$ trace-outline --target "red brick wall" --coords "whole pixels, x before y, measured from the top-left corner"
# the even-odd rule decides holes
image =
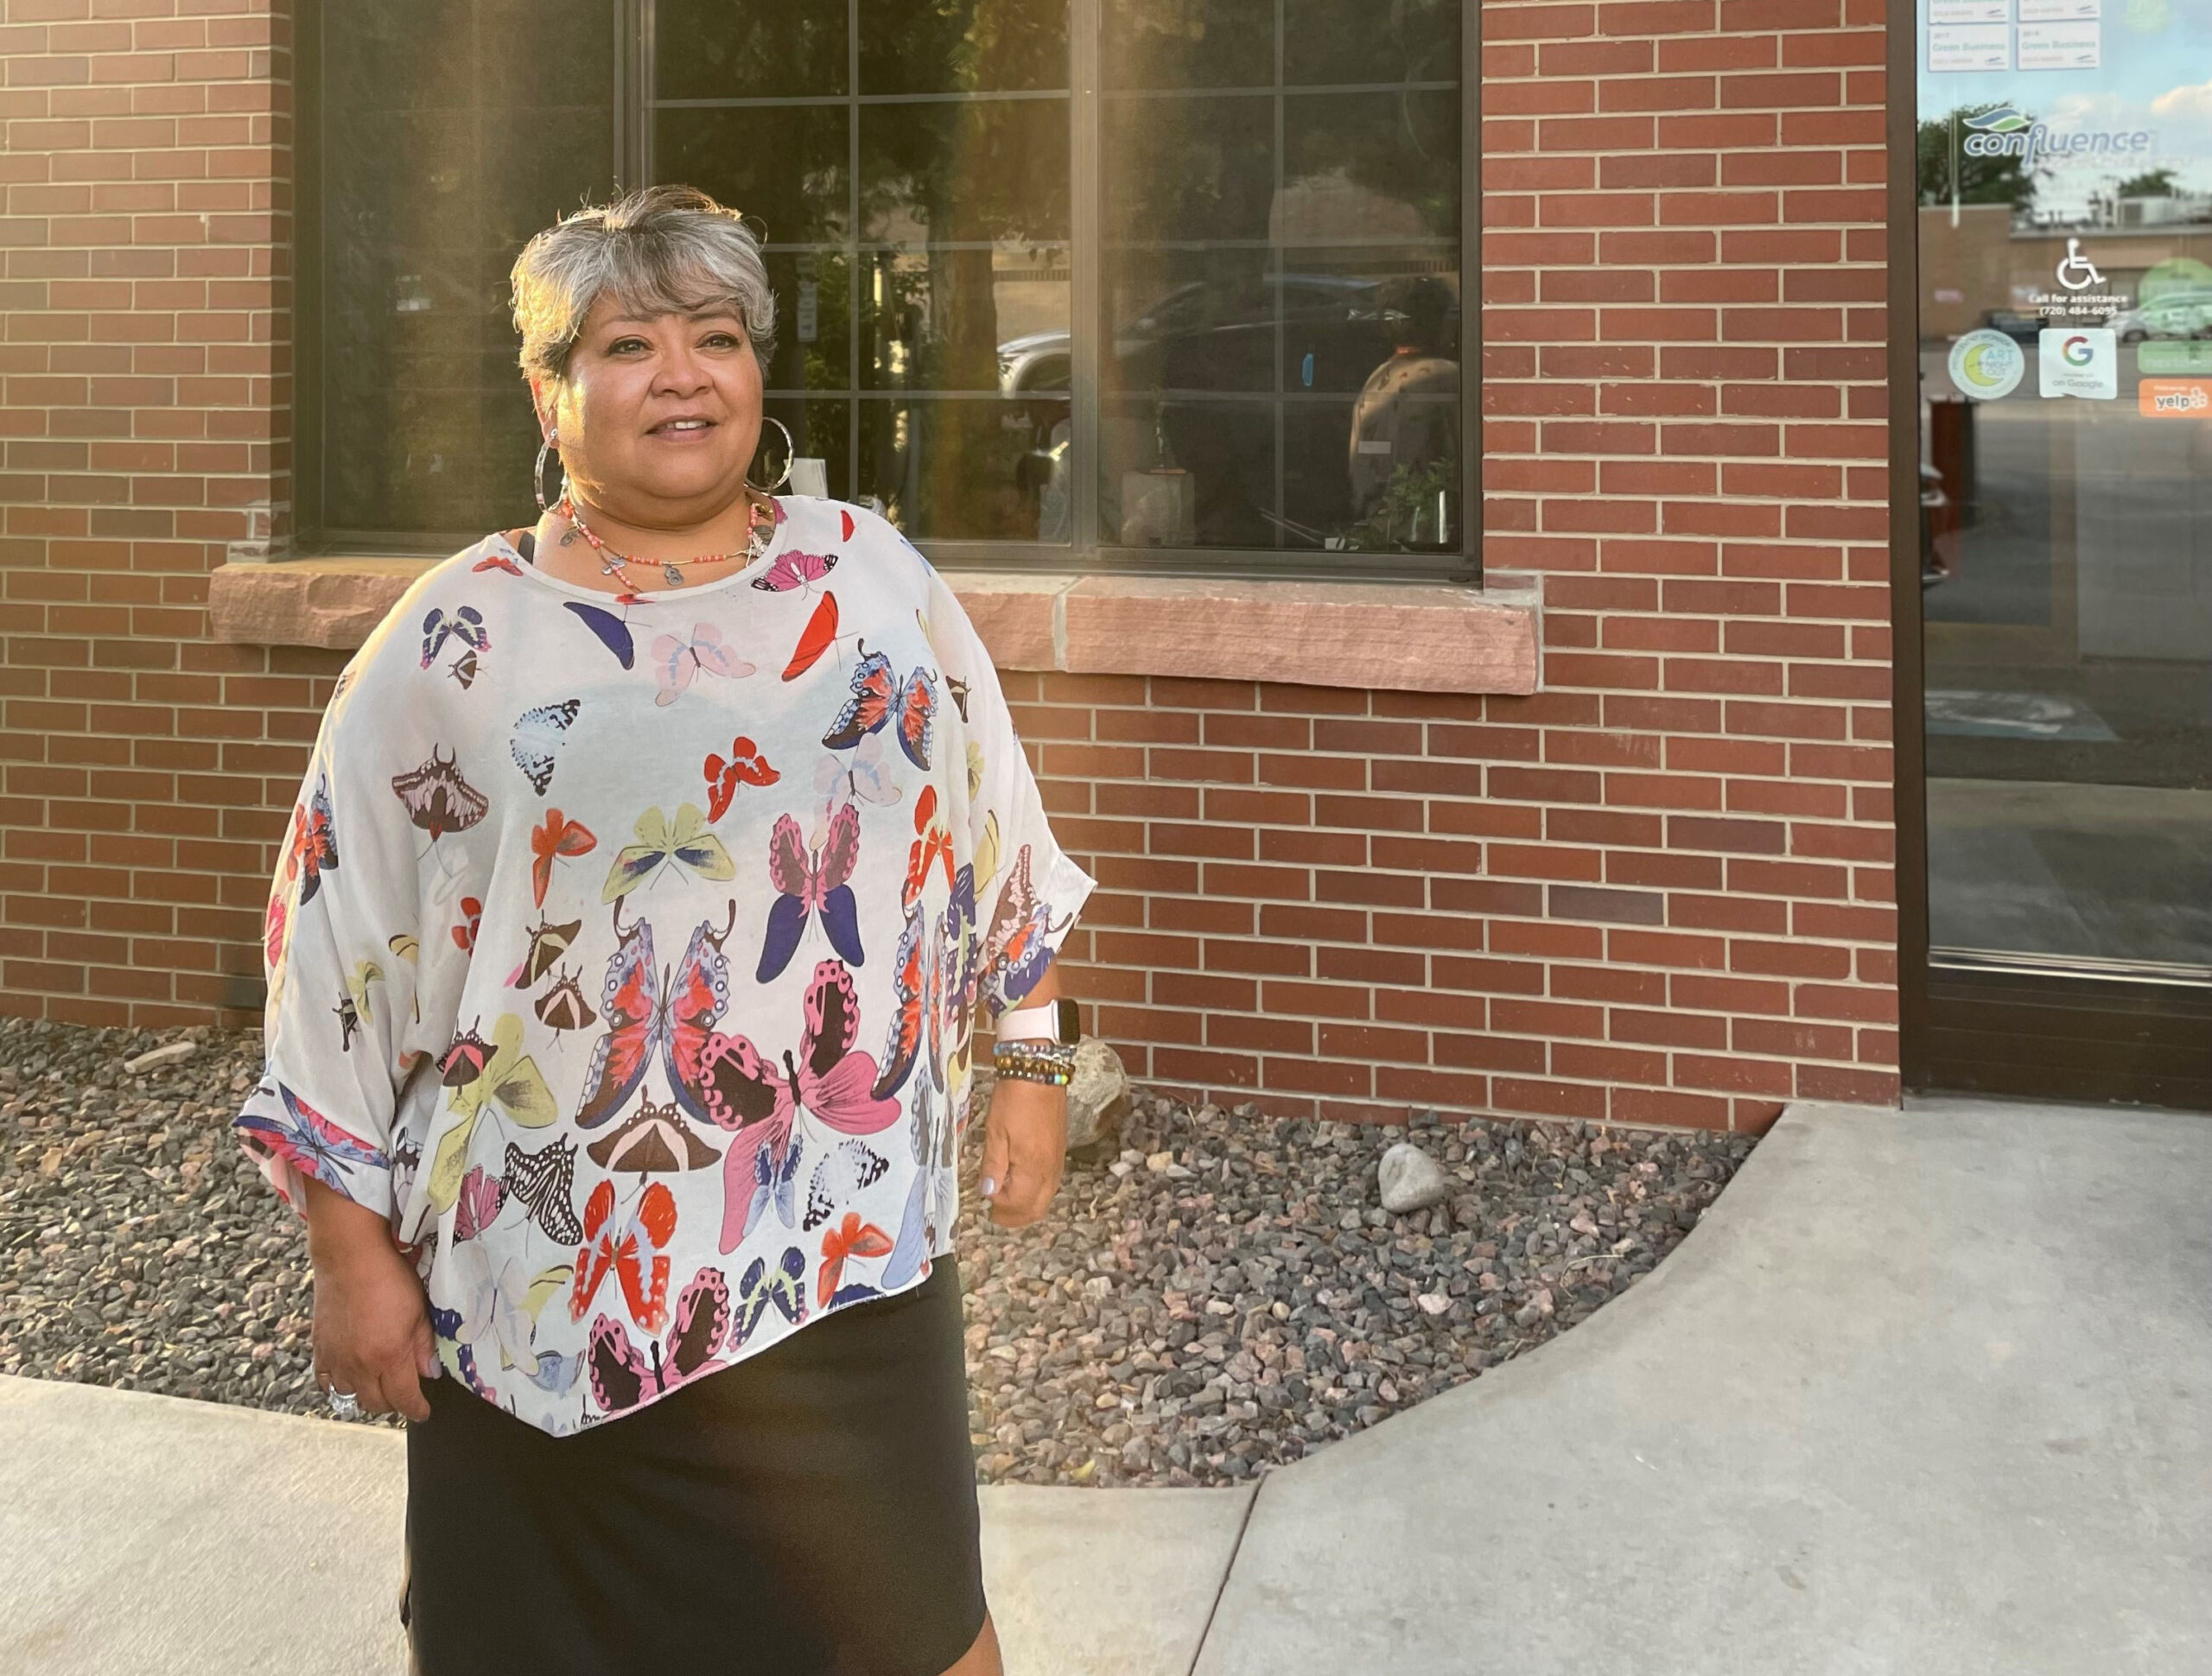
[[[1007,674],[1006,682],[1065,841],[1102,882],[1070,952],[1073,985],[1136,1076],[1168,1089],[1283,1109],[1402,1121],[1408,1106],[1757,1127],[1792,1096],[1891,1101],[1897,1091],[1889,715],[1881,0],[1486,0],[1484,31],[1486,562],[1542,577],[1546,693],[1489,701],[1226,682]],[[0,715],[0,1008],[89,1019],[206,1018],[253,974],[263,882],[338,655],[222,648],[204,639],[205,574],[285,491],[283,35],[266,10],[222,0],[209,16],[162,0],[8,0],[4,545],[7,644]]]
[[[205,639],[206,576],[233,545],[265,543],[285,500],[288,357],[287,30],[264,0],[4,0],[0,309],[0,1008],[95,1022],[203,1020],[231,994],[225,973],[251,973],[262,877],[297,775],[333,657],[219,646]]]
[[[1080,987],[1136,1071],[1164,1084],[1333,1116],[1402,1119],[1408,1104],[1675,1124],[1760,1126],[1793,1096],[1891,1102],[1898,1093],[1888,617],[1883,0],[1484,0],[1484,111],[1486,563],[1543,577],[1546,693],[1533,699],[1465,700],[1222,682],[1012,676],[1068,837],[1097,873]]]

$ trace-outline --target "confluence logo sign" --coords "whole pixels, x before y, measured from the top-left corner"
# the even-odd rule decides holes
[[[1971,130],[1961,148],[1967,156],[1979,157],[2012,157],[2031,160],[2043,157],[2109,153],[2138,154],[2150,150],[2153,136],[2149,130],[2086,130],[2056,136],[2044,124],[2007,105],[1962,118],[1964,126]]]

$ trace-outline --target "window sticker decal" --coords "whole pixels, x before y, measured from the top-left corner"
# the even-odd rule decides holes
[[[1952,346],[1948,363],[1953,384],[1968,397],[1980,401],[1993,401],[2011,393],[2021,382],[2025,371],[2025,357],[2018,344],[2005,333],[1992,329],[1980,329],[1966,333]]]
[[[2116,335],[2109,327],[2045,327],[2039,333],[2037,361],[2040,394],[2046,397],[2068,397],[2094,400],[2115,400],[2118,395]]]

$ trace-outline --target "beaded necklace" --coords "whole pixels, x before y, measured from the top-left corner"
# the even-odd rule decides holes
[[[635,583],[626,568],[631,562],[658,562],[670,587],[683,585],[684,570],[690,567],[723,562],[741,555],[730,552],[709,553],[682,560],[641,561],[612,550],[588,525],[569,494],[564,492],[553,510],[582,535],[601,561],[603,573],[619,580],[626,590],[634,590]],[[741,556],[748,564],[760,558],[776,523],[772,510],[755,504],[751,506],[749,542]]]

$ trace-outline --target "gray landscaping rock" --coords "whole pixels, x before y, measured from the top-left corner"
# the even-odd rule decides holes
[[[1451,1196],[1455,1184],[1452,1178],[1423,1150],[1409,1142],[1399,1142],[1385,1151],[1378,1165],[1379,1198],[1383,1210],[1400,1215],[1428,1209]]]
[[[1088,1147],[1118,1127],[1130,1096],[1130,1082],[1117,1054],[1105,1042],[1085,1037],[1077,1045],[1073,1074],[1067,1088],[1068,1148]]]
[[[152,1070],[181,1063],[195,1057],[199,1051],[198,1043],[189,1039],[182,1039],[164,1044],[125,1061],[124,1068],[126,1073],[134,1076],[143,1075]]]
[[[1749,1136],[1549,1122],[1443,1122],[1421,1130],[1421,1149],[1451,1180],[1452,1213],[1395,1216],[1374,1205],[1379,1161],[1408,1130],[1268,1115],[1247,1101],[1226,1111],[1130,1090],[1115,1145],[1071,1156],[1061,1190],[1039,1222],[1007,1230],[969,1213],[957,1226],[973,1441],[982,1482],[1103,1485],[1221,1485],[1253,1479],[1548,1342],[1652,1270],[1719,1194],[1753,1144]],[[104,1384],[298,1413],[324,1412],[312,1380],[311,1282],[303,1230],[238,1150],[226,1121],[262,1067],[259,1032],[199,1032],[201,1052],[133,1088],[123,1065],[158,1044],[153,1033],[1,1019],[0,1156],[0,1372]],[[964,1203],[972,1208],[991,1078],[983,1069],[961,1155]]]

